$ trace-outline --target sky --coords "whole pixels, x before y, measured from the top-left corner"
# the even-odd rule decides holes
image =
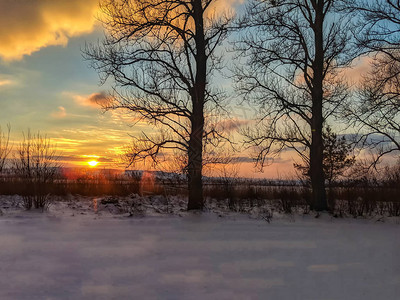
[[[110,168],[121,167],[117,162],[120,152],[130,141],[132,136],[139,135],[146,125],[141,123],[132,127],[132,118],[118,111],[104,113],[95,102],[111,87],[106,84],[101,87],[98,75],[81,56],[86,43],[96,42],[104,37],[103,30],[96,18],[99,14],[98,0],[60,0],[56,1],[44,0],[0,0],[0,125],[4,130],[9,123],[12,128],[11,137],[15,149],[25,133],[29,130],[34,133],[38,132],[49,137],[57,146],[64,166],[86,166],[89,161],[94,160],[99,162],[98,167]],[[248,159],[240,166],[240,175],[248,177],[263,177],[267,174],[256,173]],[[236,0],[222,0],[221,5],[229,7],[240,2]],[[238,115],[242,115],[239,109]]]
[[[98,0],[17,0],[0,0],[0,125],[4,130],[7,124],[12,124],[12,138],[15,148],[22,137],[22,133],[29,129],[33,132],[38,132],[49,137],[59,150],[62,161],[65,166],[84,166],[91,160],[99,161],[97,167],[112,168],[119,166],[115,163],[121,150],[130,142],[132,136],[139,135],[146,125],[142,123],[132,126],[133,119],[119,111],[103,112],[96,103],[111,87],[106,84],[101,86],[97,74],[81,56],[86,43],[95,42],[103,38],[104,34],[101,26],[95,17],[99,15]],[[263,174],[256,172],[247,156],[238,168],[240,176],[251,177],[286,177],[292,170],[294,159],[289,153],[283,153],[276,163],[265,169]],[[223,7],[234,7],[244,1],[238,0],[220,0]],[[244,118],[245,111],[238,109],[235,117]]]
[[[0,59],[0,124],[3,128],[10,122],[12,129],[12,139],[18,141],[22,135],[22,131],[40,132],[47,135],[60,149],[64,158],[72,163],[78,162],[83,155],[95,155],[106,161],[110,159],[110,154],[121,145],[121,140],[126,139],[126,131],[120,130],[125,126],[121,120],[114,116],[105,116],[92,100],[99,93],[108,88],[105,86],[101,87],[96,73],[88,67],[82,57],[81,50],[87,42],[95,41],[103,36],[101,29],[96,23],[97,0],[82,1],[78,0],[60,1],[47,1],[43,0],[31,1],[14,1],[0,0]]]

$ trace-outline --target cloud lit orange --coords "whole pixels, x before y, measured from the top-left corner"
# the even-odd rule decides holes
[[[64,94],[69,95],[74,99],[76,103],[82,106],[87,106],[92,107],[98,109],[105,105],[110,101],[106,93],[102,92],[98,93],[93,93],[89,95],[78,95],[68,92],[64,92]]]
[[[0,19],[0,58],[7,61],[18,60],[22,59],[24,55],[29,55],[43,48],[50,46],[66,46],[70,38],[79,36],[83,34],[87,34],[93,31],[96,23],[96,17],[101,13],[98,4],[99,0],[59,0],[55,1],[41,0],[25,0],[11,1],[1,0]],[[243,2],[243,0],[219,0],[212,4],[208,11],[208,15],[230,14],[234,9],[235,5]]]
[[[213,15],[217,16],[224,15],[231,16],[235,11],[235,7],[240,4],[244,4],[244,0],[219,0],[212,2],[207,11],[207,16],[212,18]]]
[[[67,113],[66,114],[66,109],[64,107],[60,106],[59,106],[57,111],[54,112],[50,115],[54,118],[62,118],[66,117]]]
[[[95,24],[95,16],[98,10],[98,0],[60,0],[56,1],[38,0],[33,1],[29,0],[7,1],[2,0],[0,12],[0,57],[6,60],[16,60],[20,59],[25,55],[29,55],[45,47],[49,46],[60,45],[65,46],[68,42],[69,38],[92,32]]]

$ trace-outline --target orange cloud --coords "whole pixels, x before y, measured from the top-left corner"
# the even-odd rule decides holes
[[[215,16],[219,16],[224,14],[229,16],[233,14],[237,6],[244,3],[244,0],[216,0],[211,3],[207,11],[207,16],[210,17]]]
[[[223,132],[227,133],[239,130],[240,128],[245,126],[252,122],[252,121],[244,119],[240,119],[237,118],[233,119],[229,119],[223,120],[214,125],[217,129]]]
[[[106,105],[110,101],[106,93],[102,92],[98,93],[94,93],[90,95],[86,98],[86,103],[90,106],[99,107],[97,106],[102,106]]]
[[[93,31],[96,23],[96,16],[101,13],[98,4],[99,0],[59,0],[55,1],[47,0],[0,0],[0,58],[6,61],[18,60],[22,59],[24,55],[29,55],[45,47],[52,46],[66,46],[70,38],[82,35]],[[244,0],[215,0],[206,11],[209,18],[223,14],[231,15],[235,10],[238,5],[244,2]]]
[[[55,1],[41,0],[0,0],[0,57],[7,61],[20,59],[25,55],[29,55],[39,50],[44,47],[59,45],[65,46],[68,42],[69,38],[92,32],[95,24],[95,16],[98,10],[98,0],[59,0]]]
[[[349,66],[338,69],[338,73],[333,78],[331,73],[327,75],[327,80],[334,78],[338,78],[347,84],[351,86],[355,86],[359,85],[362,81],[365,75],[372,71],[372,64],[377,58],[376,53],[371,55],[365,55],[355,58]],[[294,84],[301,85],[305,84],[304,73],[299,71],[296,75],[294,79]]]
[[[105,92],[101,92],[99,93],[95,93],[85,96],[72,94],[70,93],[66,93],[67,95],[71,95],[75,102],[82,106],[86,106],[96,108],[100,108],[105,105],[109,102],[109,98]]]
[[[342,70],[340,75],[343,76],[350,85],[354,84],[357,85],[361,83],[363,79],[363,76],[367,75],[368,73],[372,71],[372,63],[375,59],[374,57],[370,56],[362,56],[357,58],[353,61],[351,66]]]
[[[8,75],[2,74],[0,74],[0,88],[3,88],[16,85],[18,84],[18,81],[14,78]]]
[[[10,80],[4,79],[5,80],[0,80],[0,87],[2,86],[11,85],[14,83]]]
[[[66,114],[66,109],[64,107],[60,106],[59,106],[57,111],[53,112],[51,115],[52,117],[57,118],[62,118],[66,117],[67,113]]]

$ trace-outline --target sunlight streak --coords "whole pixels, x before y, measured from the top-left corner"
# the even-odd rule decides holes
[[[88,163],[89,166],[93,167],[97,166],[99,162],[94,160],[90,161]]]

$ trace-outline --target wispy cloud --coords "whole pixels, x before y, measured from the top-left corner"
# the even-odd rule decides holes
[[[103,157],[112,157],[116,155],[116,148],[126,144],[127,136],[126,132],[110,128],[99,128],[91,126],[85,126],[81,129],[65,129],[61,131],[57,137],[53,137],[52,140],[63,153],[68,156],[72,155],[76,156],[77,155],[83,156],[84,155],[97,155]]]
[[[12,86],[18,85],[16,84],[18,83],[16,79],[9,75],[4,74],[0,74],[0,88]]]
[[[376,58],[380,57],[375,54],[371,55],[363,55],[355,58],[349,66],[342,68],[338,70],[338,74],[332,75],[333,74],[328,74],[327,80],[334,80],[339,79],[350,86],[358,86],[362,82],[365,75],[372,71],[372,64]],[[305,84],[304,73],[299,72],[293,81],[297,84]]]
[[[6,79],[0,79],[0,87],[2,86],[13,85],[14,82],[10,80]]]
[[[66,111],[66,110],[63,106],[59,106],[57,111],[51,113],[51,116],[54,118],[65,118],[67,114]]]
[[[64,92],[64,94],[71,96],[75,101],[78,104],[82,106],[90,107],[95,108],[100,108],[108,103],[109,101],[108,95],[105,92],[93,93],[89,95],[81,95],[75,94],[68,92]]]
[[[62,156],[58,156],[58,157],[60,161],[73,162],[86,162],[91,159],[96,159],[96,161],[100,162],[109,163],[115,161],[111,158],[109,158],[92,155],[81,155],[83,156],[77,155],[60,155]]]
[[[353,62],[351,66],[342,70],[340,76],[344,78],[350,85],[354,85],[353,84],[357,85],[361,83],[364,75],[372,71],[372,65],[371,65],[374,60],[374,57],[370,56],[362,56],[357,58],[353,61]]]
[[[227,133],[239,130],[242,127],[250,124],[253,121],[249,120],[236,118],[234,119],[229,119],[223,120],[219,122],[216,125],[217,128],[222,131]]]

